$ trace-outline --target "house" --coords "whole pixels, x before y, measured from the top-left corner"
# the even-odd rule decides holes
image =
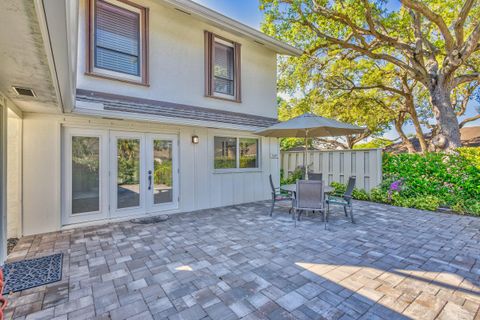
[[[6,238],[49,232],[80,225],[156,214],[177,213],[267,199],[270,195],[268,181],[270,173],[279,180],[278,141],[272,138],[261,138],[252,132],[276,122],[276,60],[278,55],[299,55],[302,51],[189,0],[43,0],[25,1],[7,0],[0,3],[0,54],[1,158],[2,205],[0,260],[5,258]]]

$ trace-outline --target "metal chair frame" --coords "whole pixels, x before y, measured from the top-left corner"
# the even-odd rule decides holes
[[[353,191],[355,187],[356,178],[352,176],[349,179],[345,193],[341,197],[333,196],[328,196],[326,200],[327,206],[327,220],[329,214],[330,208],[330,204],[334,204],[343,206],[346,218],[350,213],[351,223],[355,223],[353,212],[352,197]],[[347,212],[347,208],[349,209]]]

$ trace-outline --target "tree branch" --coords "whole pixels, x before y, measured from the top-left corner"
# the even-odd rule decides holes
[[[421,66],[423,67],[425,66],[424,62],[423,47],[423,36],[421,28],[421,18],[419,14],[415,14],[414,10],[409,10],[414,22],[413,27],[414,27],[415,43],[415,54],[414,59],[418,61]]]
[[[467,60],[473,52],[477,50],[479,46],[480,38],[480,23],[477,23],[477,24],[468,38],[462,46],[459,52],[459,58],[461,59],[461,63]]]
[[[480,73],[473,73],[471,74],[467,74],[458,76],[453,79],[452,86],[454,88],[462,84],[470,82],[477,80],[480,81]]]
[[[461,128],[466,124],[469,122],[476,121],[474,120],[480,119],[480,114],[478,114],[478,115],[470,117],[465,119],[459,123],[459,128]]]
[[[328,35],[322,32],[314,25],[300,12],[298,12],[302,19],[300,23],[310,28],[314,32],[316,33],[318,37],[323,38],[327,40],[331,43],[335,44],[342,48],[346,49],[350,49],[358,52],[371,58],[375,59],[384,60],[396,65],[401,68],[410,73],[415,77],[419,77],[423,76],[417,72],[419,71],[411,67],[406,63],[390,55],[382,53],[374,53],[371,49],[363,47],[357,45]],[[316,48],[327,47],[329,45],[320,44]]]
[[[448,28],[448,27],[442,17],[438,14],[430,10],[427,6],[422,3],[418,2],[414,0],[401,0],[401,3],[406,7],[418,12],[424,16],[438,27],[445,41],[445,45],[448,53],[450,53],[454,48],[454,43],[455,45],[454,39]]]
[[[460,12],[458,17],[454,23],[454,29],[456,40],[457,46],[461,46],[463,44],[464,40],[464,24],[469,13],[472,7],[475,2],[475,0],[466,0]]]

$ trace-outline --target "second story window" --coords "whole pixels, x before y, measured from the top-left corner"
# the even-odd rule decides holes
[[[230,41],[215,35],[207,30],[205,33],[205,78],[206,96],[220,98],[239,102],[241,101],[240,92],[240,44]]]
[[[148,10],[129,1],[125,0],[89,0],[88,37],[88,47],[87,71],[89,74],[131,82],[146,84],[148,83],[147,31],[148,15]]]

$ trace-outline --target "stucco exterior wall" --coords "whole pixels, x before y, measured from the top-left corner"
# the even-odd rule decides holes
[[[21,174],[22,130],[22,120],[16,116],[13,112],[9,111],[8,115],[7,132],[7,213],[7,238],[18,237],[22,236],[21,225],[21,214],[22,202],[21,181],[22,183]]]
[[[80,5],[80,16],[77,83],[78,88],[144,98],[171,102],[276,118],[277,114],[276,105],[276,53],[260,44],[254,42],[220,30],[183,13],[150,0],[135,0],[135,2],[149,8],[149,62],[150,86],[148,87],[111,80],[107,80],[85,75],[86,68],[85,63],[86,54],[85,1],[81,0]],[[242,102],[238,103],[210,98],[204,96],[204,29],[241,44],[241,78]]]
[[[278,140],[271,138],[260,138],[260,168],[242,172],[233,172],[217,173],[213,168],[213,139],[214,135],[252,136],[251,133],[234,130],[221,130],[206,128],[166,125],[155,123],[119,121],[79,116],[61,116],[34,114],[25,114],[23,122],[24,130],[24,152],[23,156],[24,168],[23,182],[24,198],[24,234],[27,235],[58,230],[62,227],[61,215],[62,187],[62,152],[61,145],[62,127],[91,128],[107,130],[148,132],[157,133],[176,133],[179,138],[179,193],[180,197],[179,208],[171,212],[183,212],[262,200],[270,198],[269,174],[273,174],[275,181],[279,181]],[[191,143],[192,134],[199,135],[200,143],[195,145]]]

